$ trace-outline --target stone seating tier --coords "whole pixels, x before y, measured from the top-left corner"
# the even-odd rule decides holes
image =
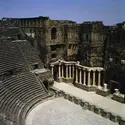
[[[26,72],[21,74],[13,76],[4,80],[0,83],[0,99],[1,101],[0,106],[0,110],[1,114],[4,114],[5,118],[17,125],[24,125],[26,116],[33,106],[37,104],[39,102],[48,97],[48,94],[43,85],[36,77],[35,75],[30,72]]]

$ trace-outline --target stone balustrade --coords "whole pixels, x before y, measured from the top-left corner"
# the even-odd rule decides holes
[[[104,68],[100,67],[89,67],[81,65],[79,61],[75,62],[76,61],[69,61],[59,60],[50,64],[53,77],[54,75],[54,68],[55,66],[58,74],[58,75],[57,79],[59,83],[60,82],[73,83],[74,80],[75,83],[74,84],[78,87],[79,87],[88,91],[95,91],[97,89],[106,91],[107,89],[107,85],[105,84],[103,84],[103,78]]]

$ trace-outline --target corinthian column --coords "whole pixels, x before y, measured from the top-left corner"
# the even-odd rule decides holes
[[[68,77],[68,65],[66,63],[66,80]]]
[[[69,65],[69,78],[71,78],[71,65]]]
[[[101,70],[98,70],[98,88],[101,88]]]
[[[93,86],[95,86],[95,70],[93,70]]]
[[[86,85],[86,70],[84,68],[84,81],[83,85]]]
[[[59,79],[61,77],[60,72],[61,74],[60,69],[60,65],[61,65],[60,63],[58,69],[59,75]]]
[[[86,70],[88,71],[88,82],[87,86],[90,87],[90,70]]]
[[[72,76],[74,79],[74,65],[72,65]]]
[[[80,80],[79,81],[80,84],[82,84],[82,79],[81,72],[81,68],[79,67],[80,72],[79,77]]]
[[[63,63],[62,66],[62,79],[64,76],[63,67]]]
[[[76,65],[76,81],[74,82],[78,83],[78,70]]]

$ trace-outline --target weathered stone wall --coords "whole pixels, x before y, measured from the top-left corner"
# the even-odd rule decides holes
[[[81,24],[80,31],[80,41],[81,39],[80,44],[81,42],[80,50],[79,53],[80,53],[79,57],[82,63],[82,64],[90,66],[103,66],[103,61],[104,51],[104,47],[103,49],[104,45],[103,46],[105,37],[104,33],[103,28],[104,27],[103,23],[98,21],[99,22],[85,22]],[[80,52],[80,51],[82,51],[84,52]],[[83,56],[83,58],[80,57]],[[86,50],[84,51],[82,50]]]

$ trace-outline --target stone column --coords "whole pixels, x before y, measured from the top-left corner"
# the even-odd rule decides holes
[[[95,86],[95,70],[93,70],[93,85],[91,86]]]
[[[71,65],[69,65],[69,78],[71,78]]]
[[[83,85],[86,85],[86,70],[84,70],[84,81]]]
[[[88,71],[88,82],[87,86],[90,87],[90,70],[86,70]]]
[[[58,71],[59,73],[59,79],[61,77],[60,72],[61,74],[60,69],[60,65],[62,64],[59,63]]]
[[[62,79],[64,76],[63,65],[62,63]]]
[[[68,65],[66,63],[66,79],[68,79]]]
[[[80,73],[79,78],[79,80],[80,78],[79,83],[82,84],[82,79],[81,72],[81,68],[79,67]]]
[[[98,88],[101,88],[101,70],[98,70]]]
[[[53,76],[54,72],[53,74],[53,69],[54,65],[51,65],[51,69],[52,75]]]
[[[74,65],[72,65],[72,76],[74,79]]]
[[[76,65],[76,81],[74,82],[78,83],[78,68],[77,70],[78,67]]]

